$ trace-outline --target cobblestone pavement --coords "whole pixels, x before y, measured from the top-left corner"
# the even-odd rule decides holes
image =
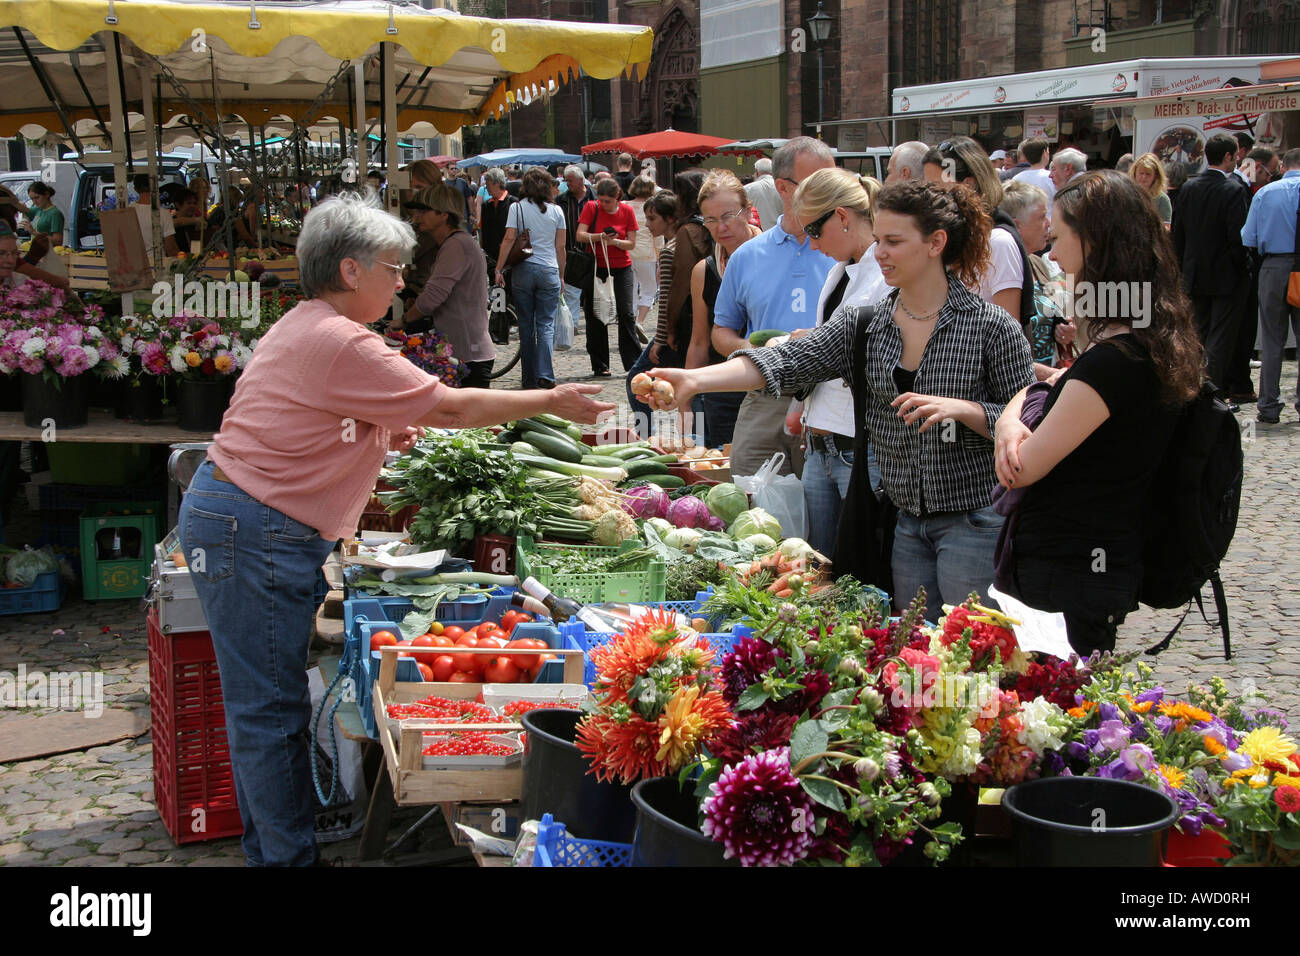
[[[1246,482],[1237,534],[1222,571],[1231,613],[1234,658],[1225,664],[1217,631],[1190,617],[1168,651],[1154,660],[1157,676],[1174,691],[1221,674],[1238,693],[1247,680],[1290,718],[1300,718],[1300,551],[1295,546],[1296,502],[1291,496],[1300,492],[1300,424],[1292,407],[1285,408],[1281,425],[1254,427],[1255,406],[1243,407]],[[0,765],[0,865],[83,865],[236,866],[244,863],[237,838],[177,846],[166,832],[154,806],[151,739],[147,733],[140,738],[37,760]],[[106,707],[135,712],[148,721],[149,686],[144,618],[137,601],[87,602],[73,596],[56,613],[0,618],[0,671],[14,672],[24,663],[29,671],[103,670]],[[1149,647],[1168,631],[1180,612],[1142,610],[1131,615],[1120,631],[1120,649]],[[561,381],[599,381],[607,399],[624,403],[622,378],[592,380],[581,335],[575,350],[557,355],[556,370]],[[329,859],[354,860],[356,839],[322,849]],[[35,519],[20,512],[12,523],[8,540],[18,540]],[[519,387],[518,367],[494,384],[498,387]],[[22,713],[0,709],[0,739],[6,723]],[[1283,382],[1295,382],[1296,362],[1284,365]],[[407,813],[394,822],[390,838],[401,832]]]

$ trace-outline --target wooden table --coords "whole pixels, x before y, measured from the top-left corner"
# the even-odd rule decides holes
[[[74,428],[58,428],[55,433],[58,440],[70,443],[86,443],[103,444],[126,443],[164,444],[210,441],[213,437],[211,433],[184,430],[178,427],[174,419],[151,425],[118,419],[110,412],[100,409],[90,409],[86,426]],[[45,439],[43,429],[25,426],[22,412],[0,412],[0,440],[41,442]]]

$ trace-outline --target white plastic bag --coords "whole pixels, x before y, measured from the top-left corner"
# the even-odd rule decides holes
[[[780,523],[783,538],[806,538],[808,526],[805,500],[800,479],[792,475],[781,475],[777,472],[785,461],[785,453],[777,452],[752,477],[733,477],[734,483],[752,496],[753,507],[764,509]]]
[[[574,334],[575,328],[572,315],[568,305],[561,294],[554,325],[553,351],[567,351],[572,349],[574,342]]]
[[[336,762],[332,753],[330,727],[333,722],[333,702],[340,689],[336,690],[329,703],[318,713],[326,688],[319,669],[314,667],[307,671],[313,711],[318,720],[313,742],[315,749],[314,760],[319,768],[321,785],[327,794],[333,789],[334,799],[331,806],[325,808],[317,795],[313,794],[316,842],[320,844],[331,843],[347,839],[359,832],[364,825],[368,806],[367,786],[364,777],[360,747],[357,742],[346,738],[339,732],[334,733],[338,749]]]
[[[597,257],[597,274],[594,278],[593,301],[593,311],[595,316],[603,325],[608,326],[615,322],[617,308],[612,271],[606,270],[608,274],[603,281],[599,276],[600,268],[599,264],[603,261],[607,262],[607,244],[602,236],[600,244],[606,258]]]

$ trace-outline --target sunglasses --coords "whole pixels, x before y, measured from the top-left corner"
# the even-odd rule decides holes
[[[433,211],[432,208],[421,203],[413,202],[409,202],[405,204],[405,209],[409,212],[418,212]]]
[[[817,240],[821,238],[822,232],[825,225],[834,214],[836,210],[834,208],[803,227],[804,233],[811,239]]]

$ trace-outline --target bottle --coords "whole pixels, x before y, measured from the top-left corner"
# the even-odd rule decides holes
[[[589,609],[571,599],[557,596],[533,577],[527,577],[522,584],[523,590],[542,602],[548,610],[553,621],[559,623],[575,618],[581,621],[591,630],[601,632],[609,630],[609,624]]]
[[[544,616],[549,618],[551,614],[550,610],[543,603],[532,597],[521,592],[516,592],[511,595],[510,601],[511,605],[532,614]]]
[[[104,528],[97,532],[95,537],[96,559],[101,561],[110,560],[121,560],[123,556],[122,542],[119,528],[113,527],[111,528]]]

